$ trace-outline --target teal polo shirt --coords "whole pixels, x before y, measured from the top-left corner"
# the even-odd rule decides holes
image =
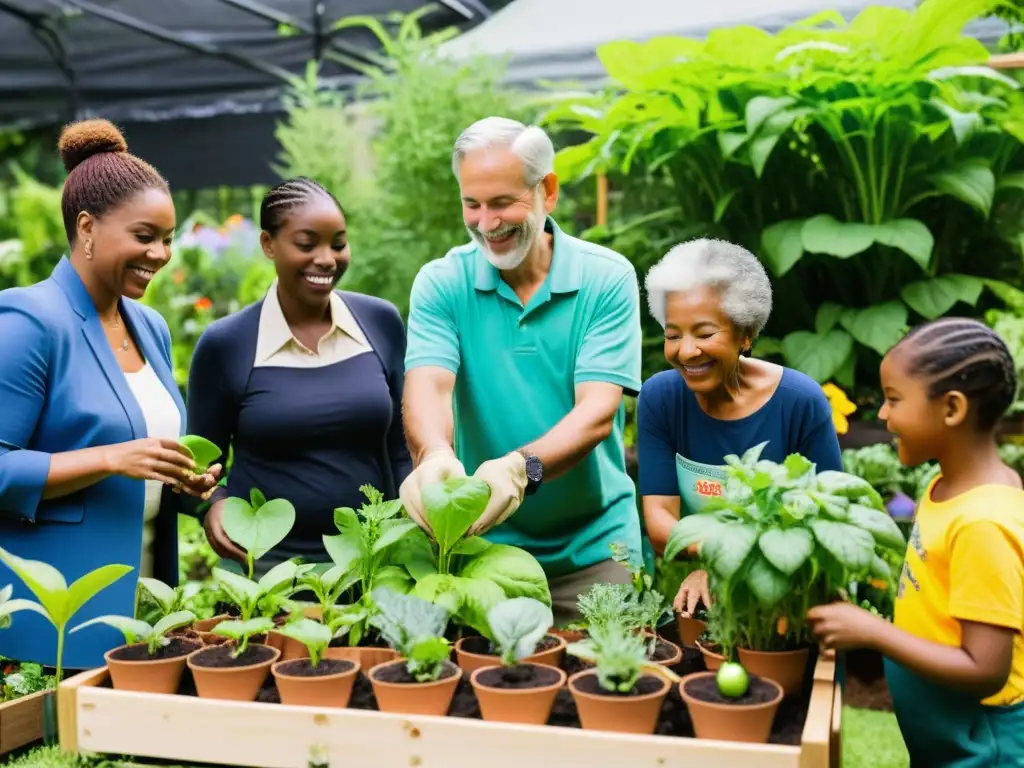
[[[639,290],[634,268],[621,254],[564,234],[549,216],[545,228],[553,234],[552,264],[547,278],[525,307],[473,242],[450,250],[444,257],[428,263],[418,273],[411,290],[405,370],[436,365],[457,374],[454,395],[454,449],[469,475],[482,463],[522,447],[548,432],[575,407],[575,385],[596,381],[613,383],[635,396],[641,385],[641,336]],[[634,485],[625,468],[623,435],[626,408],[622,405],[616,414],[611,434],[565,475],[542,484],[506,522],[487,533],[488,540],[523,547],[537,558],[551,579],[610,559],[610,544],[622,542],[640,562],[640,526]]]

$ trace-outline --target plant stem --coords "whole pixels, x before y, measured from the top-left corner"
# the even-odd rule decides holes
[[[63,667],[64,630],[63,626],[58,627],[57,650],[55,685],[59,685],[62,679]]]

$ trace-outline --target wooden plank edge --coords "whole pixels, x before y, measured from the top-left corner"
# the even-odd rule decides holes
[[[78,692],[80,688],[97,686],[105,681],[109,674],[106,666],[99,668],[82,672],[61,682],[57,691],[57,719],[59,742],[62,751],[68,753],[79,753],[77,723],[78,701]]]
[[[800,747],[772,744],[747,744],[739,742],[651,735],[622,734],[549,726],[518,725],[444,716],[410,715],[361,710],[290,706],[252,702],[232,702],[197,698],[187,702],[188,717],[179,709],[184,703],[181,696],[120,691],[95,687],[96,683],[85,682],[77,691],[76,703],[80,711],[88,712],[91,723],[106,723],[119,717],[119,712],[104,712],[115,702],[121,710],[127,701],[133,713],[159,706],[157,721],[182,723],[189,718],[203,723],[240,721],[248,723],[247,729],[273,712],[273,728],[255,728],[250,734],[290,731],[299,739],[312,721],[336,733],[360,733],[363,740],[369,737],[367,731],[377,732],[381,738],[403,732],[419,740],[417,750],[436,738],[447,744],[453,739],[464,738],[483,742],[500,733],[511,746],[524,736],[533,736],[550,745],[571,749],[585,745],[592,751],[608,747],[628,747],[629,754],[659,754],[657,765],[676,765],[675,756],[684,761],[700,755],[744,760],[768,757],[772,766],[798,766]],[[153,738],[146,741],[147,752],[137,756],[173,760],[191,759],[192,755],[175,751],[181,747],[169,734],[157,733],[158,724],[151,723],[154,729]],[[85,749],[89,752],[132,753],[117,737],[111,738],[109,733],[89,732],[90,726],[86,725],[84,735],[91,738]],[[245,753],[232,753],[228,764],[249,765],[260,747],[253,742]]]
[[[800,759],[799,764],[800,768],[830,768],[831,738],[831,731],[834,715],[833,711],[835,692],[838,688],[835,679],[835,662],[829,659],[819,658],[815,665],[811,693],[804,726],[801,737]]]
[[[40,691],[0,704],[0,756],[42,739],[43,733],[43,704],[45,697],[52,691]]]
[[[842,710],[843,704],[842,687],[836,684],[832,710],[831,737],[831,749],[830,754],[831,764],[830,768],[840,768],[842,765]]]
[[[997,70],[1012,70],[1024,68],[1024,52],[1018,52],[1016,53],[998,54],[991,56],[988,62],[988,66]]]

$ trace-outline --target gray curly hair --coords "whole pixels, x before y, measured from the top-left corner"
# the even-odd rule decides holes
[[[763,266],[755,256],[743,247],[724,241],[712,239],[698,239],[675,246],[656,264],[648,271],[645,282],[649,312],[664,328],[667,294],[684,291],[703,286],[710,286],[718,293],[723,311],[737,329],[756,339],[767,323],[772,309],[772,290],[769,278]]]

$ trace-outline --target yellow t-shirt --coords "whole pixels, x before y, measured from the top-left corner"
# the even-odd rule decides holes
[[[982,701],[986,705],[1006,705],[1024,701],[1024,491],[997,484],[982,485],[945,502],[932,501],[931,494],[937,480],[936,476],[920,501],[899,584],[894,619],[896,627],[933,642],[958,647],[962,644],[961,620],[1017,629],[1011,673],[1002,691]]]

